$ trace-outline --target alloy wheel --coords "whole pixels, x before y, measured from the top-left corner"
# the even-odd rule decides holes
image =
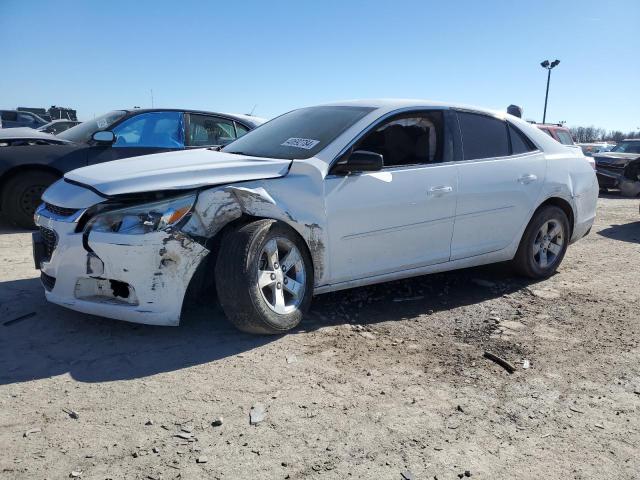
[[[258,260],[257,283],[263,298],[271,310],[282,315],[288,314],[296,310],[303,301],[305,292],[306,276],[304,262],[298,249],[289,239],[282,237],[276,237],[269,240],[264,246]]]
[[[554,265],[560,255],[565,239],[563,228],[560,222],[552,219],[544,223],[540,228],[536,236],[533,246],[532,252],[535,263],[542,269],[546,269]]]

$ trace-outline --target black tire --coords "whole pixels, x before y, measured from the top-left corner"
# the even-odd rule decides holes
[[[264,219],[247,224],[234,231],[229,232],[222,240],[215,269],[215,280],[219,301],[228,319],[239,329],[248,333],[263,334],[281,334],[297,326],[301,321],[304,314],[309,308],[313,293],[313,269],[312,262],[305,243],[298,234],[285,224],[276,220]],[[304,288],[300,303],[294,311],[284,314],[276,313],[269,305],[258,285],[258,272],[263,250],[269,241],[276,238],[284,238],[296,247],[304,265]]]
[[[36,208],[41,202],[41,197],[44,191],[53,183],[60,178],[53,173],[40,171],[28,171],[17,175],[9,179],[4,186],[2,196],[2,211],[11,224],[26,229],[34,229],[35,225],[33,220],[33,216]]]
[[[518,249],[513,261],[514,268],[518,274],[535,279],[545,279],[554,274],[563,259],[570,239],[570,228],[567,216],[563,210],[556,206],[548,205],[541,208],[536,212],[525,230]],[[563,241],[560,250],[555,256],[556,257],[543,268],[536,259],[534,252],[535,245],[541,228],[550,222],[554,223],[560,226]]]

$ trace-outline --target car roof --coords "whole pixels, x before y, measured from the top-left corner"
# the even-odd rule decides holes
[[[200,110],[173,108],[141,108],[139,109],[115,109],[124,111],[128,114],[134,114],[156,112],[183,112],[193,114],[215,115],[238,121],[249,125],[255,127],[265,122],[266,120],[259,117],[255,117],[247,115]]]

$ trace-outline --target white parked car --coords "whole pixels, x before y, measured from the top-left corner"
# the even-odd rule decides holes
[[[556,271],[569,244],[587,234],[594,222],[598,186],[594,170],[578,149],[565,147],[534,126],[503,113],[423,101],[378,100],[346,102],[299,109],[275,118],[220,150],[200,150],[158,154],[95,165],[72,171],[46,191],[35,219],[41,231],[34,233],[34,254],[49,301],[81,312],[146,324],[178,325],[186,293],[212,279],[225,314],[241,330],[258,333],[280,333],[297,326],[315,294],[419,275],[511,260],[519,273],[534,278],[544,278]]]

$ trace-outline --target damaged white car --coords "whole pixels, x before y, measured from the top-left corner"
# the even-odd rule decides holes
[[[257,333],[280,333],[297,326],[315,294],[418,275],[511,260],[519,273],[535,278],[546,278],[557,269],[569,244],[587,234],[594,221],[598,188],[594,170],[579,150],[563,146],[530,124],[502,113],[423,101],[379,101],[346,102],[295,110],[274,119],[222,149],[165,153],[101,164],[72,171],[46,191],[35,218],[40,231],[34,233],[34,256],[49,301],[81,312],[146,324],[175,325],[179,322],[187,291],[213,282],[226,316],[241,330]]]

